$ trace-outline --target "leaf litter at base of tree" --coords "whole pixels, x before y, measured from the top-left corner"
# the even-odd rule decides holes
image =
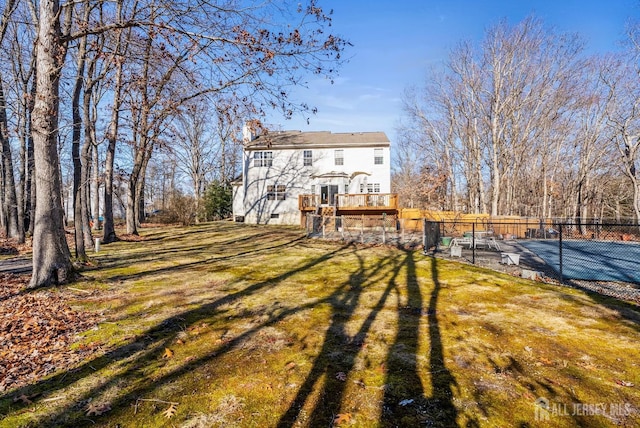
[[[31,384],[52,373],[70,369],[91,356],[102,352],[100,344],[92,343],[71,349],[71,344],[78,340],[78,334],[91,328],[101,320],[100,313],[92,313],[75,310],[69,305],[80,297],[60,289],[47,289],[31,291],[26,290],[29,280],[29,275],[0,274],[0,358],[3,368],[0,372],[0,393]]]

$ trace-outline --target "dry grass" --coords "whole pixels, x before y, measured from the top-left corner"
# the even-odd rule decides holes
[[[108,321],[85,333],[81,343],[102,343],[107,352],[69,372],[61,373],[0,397],[0,426],[193,427],[232,426],[537,426],[536,416],[550,416],[543,426],[637,426],[640,422],[640,368],[637,356],[640,339],[640,312],[636,306],[580,291],[518,279],[466,265],[428,258],[418,252],[386,247],[366,247],[306,240],[297,229],[215,223],[192,227],[145,230],[143,242],[121,242],[104,246],[96,260],[100,267],[84,273],[86,281],[72,286],[101,292],[95,297],[77,302],[83,309],[107,313]],[[29,405],[12,400],[21,394],[35,397]],[[549,412],[534,405],[541,396],[549,401]]]

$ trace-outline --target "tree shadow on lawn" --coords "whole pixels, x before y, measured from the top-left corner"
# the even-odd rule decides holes
[[[293,426],[300,418],[302,408],[307,401],[313,408],[309,413],[313,425],[330,426],[343,403],[346,386],[345,380],[354,369],[358,355],[362,352],[367,334],[371,332],[374,321],[394,294],[398,300],[396,311],[398,327],[394,341],[388,352],[386,366],[386,381],[381,421],[383,427],[432,421],[449,426],[455,425],[457,412],[452,400],[455,379],[445,366],[436,309],[440,286],[438,281],[436,260],[431,260],[434,285],[426,312],[423,308],[423,299],[416,274],[414,253],[409,250],[387,258],[374,267],[367,268],[356,246],[343,246],[279,275],[189,311],[172,316],[138,336],[139,338],[87,363],[76,369],[1,396],[0,402],[9,400],[9,396],[30,396],[38,391],[45,399],[109,366],[122,365],[121,373],[104,379],[99,385],[91,388],[57,411],[37,422],[38,426],[77,426],[93,422],[85,416],[83,406],[92,399],[125,383],[137,384],[135,388],[109,401],[114,410],[105,417],[129,410],[131,403],[174,381],[198,368],[209,364],[257,334],[262,330],[298,313],[326,304],[331,306],[331,318],[322,347],[291,405],[280,418],[278,427]],[[352,251],[359,263],[345,282],[329,295],[305,304],[286,308],[276,307],[267,314],[267,319],[203,355],[153,379],[143,374],[150,363],[157,363],[160,354],[186,326],[194,326],[203,320],[220,315],[219,311],[225,305],[238,301],[297,274],[335,258],[342,258]],[[386,268],[392,272],[384,289],[355,334],[349,335],[347,325],[358,307],[364,290],[377,274],[383,275]],[[417,354],[419,347],[421,318],[426,314],[429,323],[430,365],[433,393],[431,399],[425,396],[417,362]],[[15,412],[20,406],[8,403],[1,406],[3,413]],[[398,281],[403,268],[406,275],[406,285]],[[319,386],[318,401],[311,401]],[[402,304],[401,295],[406,295],[406,304]],[[414,400],[407,404],[400,404],[405,399]],[[400,352],[405,354],[400,361],[397,357]]]
[[[350,274],[349,279],[338,288],[327,300],[331,305],[332,313],[329,327],[324,338],[322,348],[314,361],[313,366],[288,409],[280,418],[277,427],[293,426],[299,418],[307,401],[312,400],[312,396],[321,384],[316,402],[310,413],[309,420],[316,426],[331,426],[341,408],[349,374],[354,368],[356,358],[361,351],[376,315],[384,306],[389,295],[393,288],[392,280],[355,335],[350,336],[347,330],[347,324],[359,305],[362,293],[369,279],[388,265],[395,265],[393,277],[397,276],[400,267],[395,258],[386,260],[378,265],[373,271],[367,271],[363,260],[357,253],[358,267]]]
[[[170,272],[175,272],[192,269],[199,266],[209,267],[211,263],[218,263],[248,256],[256,257],[260,254],[268,254],[278,250],[294,246],[304,240],[303,236],[293,237],[285,242],[275,244],[272,235],[266,235],[263,239],[247,242],[241,246],[237,245],[231,250],[218,244],[205,246],[187,251],[159,251],[143,258],[138,255],[126,257],[124,261],[118,257],[112,260],[105,260],[103,267],[114,268],[121,266],[131,266],[132,260],[141,267],[136,273],[115,275],[107,278],[108,281],[138,280],[145,277]],[[195,257],[195,253],[201,253],[207,249],[211,254],[202,259],[191,262],[150,269],[144,266],[144,262],[161,262],[165,257],[179,252],[183,258],[191,256]]]
[[[253,285],[190,311],[180,313],[170,317],[139,335],[133,342],[123,345],[70,371],[61,373],[32,385],[15,390],[0,396],[0,412],[6,414],[21,406],[13,403],[11,397],[39,395],[43,399],[53,396],[58,391],[94,374],[105,367],[119,363],[126,366],[123,373],[109,379],[77,398],[74,403],[66,406],[55,414],[37,423],[38,426],[80,426],[89,422],[82,409],[77,409],[77,403],[87,402],[93,397],[117,385],[123,380],[140,381],[140,375],[151,361],[157,361],[159,353],[173,342],[178,334],[190,325],[194,326],[203,319],[212,318],[221,307],[242,299],[274,285],[298,273],[303,272],[315,266],[354,249],[349,244],[336,249],[285,273]],[[118,398],[111,404],[114,409],[127,404],[144,394],[191,371],[195,368],[226,352],[263,328],[297,312],[308,309],[308,306],[302,306],[278,315],[271,314],[268,321],[242,334],[210,353],[186,364],[167,374],[160,379],[148,380],[134,391]],[[331,297],[311,305],[320,304]]]
[[[227,221],[213,221],[211,222],[201,223],[188,226],[174,225],[163,225],[159,227],[142,226],[137,229],[145,233],[140,235],[144,242],[151,242],[171,238],[176,239],[193,235],[196,236],[204,232],[213,233],[217,235],[226,236],[233,230],[240,230],[258,226],[243,224]]]
[[[385,364],[386,374],[380,424],[384,426],[416,426],[433,423],[439,426],[456,426],[457,411],[453,403],[453,387],[457,385],[454,377],[444,364],[443,349],[436,312],[437,302],[440,286],[438,280],[436,259],[431,259],[432,273],[435,287],[431,294],[428,310],[423,310],[422,293],[417,277],[413,251],[404,250],[404,255],[388,261],[392,268],[392,274],[384,290],[355,335],[350,338],[346,331],[346,324],[356,308],[367,277],[372,277],[375,273],[365,272],[362,260],[358,269],[350,275],[349,288],[342,288],[330,298],[333,310],[330,325],[323,343],[323,347],[307,377],[289,408],[279,420],[278,428],[295,426],[306,403],[315,392],[320,396],[309,416],[312,426],[331,426],[341,410],[345,410],[343,401],[346,385],[345,381],[353,370],[358,354],[362,352],[366,336],[370,333],[375,320],[388,303],[390,297],[395,295],[398,305],[395,309],[397,320],[396,336],[388,351]],[[420,341],[420,322],[425,314],[429,321],[430,369],[433,397],[426,397],[417,361]],[[404,268],[406,272],[406,284],[400,283],[398,278]],[[336,349],[341,349],[340,358],[336,359]],[[406,291],[405,305],[402,298]]]
[[[438,299],[441,287],[438,276],[437,258],[431,257],[431,279],[433,283],[433,289],[430,294],[428,306],[424,308],[422,292],[416,273],[415,261],[411,252],[406,252],[405,262],[407,273],[406,287],[407,295],[406,305],[398,308],[398,328],[394,344],[389,349],[387,360],[388,367],[383,409],[383,418],[387,426],[416,426],[420,425],[455,426],[458,412],[453,403],[453,389],[457,384],[452,374],[445,366],[440,328],[437,316]],[[426,340],[420,337],[420,324],[426,314],[428,325],[429,362],[432,396],[426,397],[418,365],[419,343]]]
[[[108,267],[113,268],[128,267],[134,264],[140,266],[141,272],[137,274],[112,276],[109,280],[116,281],[134,278],[138,275],[150,274],[155,271],[144,269],[144,263],[161,261],[179,254],[182,258],[191,257],[202,259],[188,264],[183,264],[162,269],[163,271],[178,267],[190,268],[196,265],[213,261],[253,254],[259,251],[270,251],[277,248],[291,246],[304,240],[304,236],[298,233],[291,236],[286,242],[277,243],[282,237],[282,233],[278,234],[276,230],[239,238],[234,240],[215,242],[210,244],[196,245],[192,242],[174,244],[175,239],[168,237],[162,239],[149,248],[149,243],[145,241],[139,244],[145,246],[144,252],[135,252],[125,255],[117,253],[112,255],[96,256],[95,259],[100,263],[102,268]],[[165,240],[171,243],[168,247]]]

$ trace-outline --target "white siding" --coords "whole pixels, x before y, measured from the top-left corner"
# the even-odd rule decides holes
[[[243,183],[234,186],[233,209],[234,218],[242,215],[246,223],[299,224],[298,195],[312,193],[312,187],[319,194],[322,185],[338,185],[338,193],[360,193],[361,183],[366,190],[368,184],[379,185],[380,193],[390,193],[390,151],[388,146],[382,148],[383,162],[380,166],[374,163],[374,147],[342,147],[344,158],[343,165],[335,165],[335,150],[340,147],[321,148],[279,149],[275,147],[263,150],[245,150],[243,154]],[[254,151],[272,151],[272,166],[254,166]],[[285,186],[286,192],[284,199],[277,196],[269,198],[269,186]],[[304,166],[304,150],[312,150],[312,166]]]

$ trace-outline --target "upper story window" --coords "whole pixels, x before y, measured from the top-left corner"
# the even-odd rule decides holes
[[[377,165],[381,165],[384,163],[383,150],[382,148],[375,148],[374,151],[374,164]]]
[[[303,165],[306,166],[312,166],[313,164],[313,155],[311,150],[304,150],[303,155]]]
[[[342,149],[336,149],[334,152],[335,165],[337,166],[341,166],[344,165],[344,150]]]
[[[267,151],[262,152],[258,151],[254,153],[254,167],[269,167],[273,166],[273,152]]]

